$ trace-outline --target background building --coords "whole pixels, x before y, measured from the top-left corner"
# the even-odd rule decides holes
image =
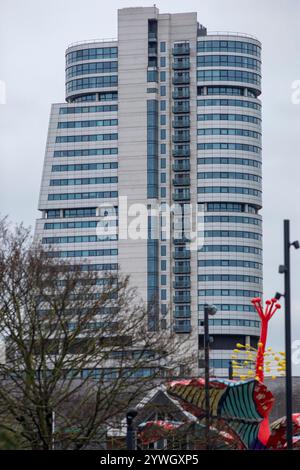
[[[52,105],[39,205],[42,215],[36,226],[36,236],[46,246],[52,246],[60,258],[68,258],[88,269],[98,270],[100,275],[108,270],[130,274],[132,284],[152,307],[149,311],[149,328],[172,328],[178,335],[190,334],[191,348],[196,351],[203,343],[203,307],[205,303],[216,303],[219,312],[211,319],[210,331],[213,337],[211,360],[216,375],[227,375],[228,361],[237,342],[256,344],[259,333],[259,321],[249,300],[262,294],[262,278],[261,169],[260,42],[251,36],[227,33],[207,34],[206,29],[197,23],[197,13],[161,14],[156,7],[120,9],[118,13],[118,39],[73,44],[66,50],[66,102]],[[148,206],[158,204],[189,203],[204,210],[204,245],[197,251],[190,249],[189,239],[178,236],[175,220],[170,238],[118,239],[118,205],[121,197],[127,197],[128,207],[137,202]],[[96,231],[98,222],[111,226],[111,233],[98,237]]]

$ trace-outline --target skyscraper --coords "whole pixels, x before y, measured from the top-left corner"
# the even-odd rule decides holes
[[[191,348],[196,351],[203,346],[203,308],[205,303],[217,305],[218,313],[210,319],[211,345],[211,365],[216,375],[227,375],[231,352],[237,342],[256,345],[259,334],[259,321],[249,300],[262,294],[262,221],[259,212],[262,206],[261,175],[261,79],[260,42],[252,36],[236,33],[207,33],[206,28],[198,23],[196,13],[160,14],[156,7],[121,8],[118,13],[118,39],[71,44],[66,50],[66,102],[52,105],[39,204],[41,216],[36,225],[36,236],[46,246],[52,246],[57,255],[102,273],[111,270],[130,275],[131,283],[150,306],[148,322],[150,328],[171,328],[180,335],[190,334]],[[164,208],[175,204],[177,208],[188,207],[191,212],[198,208],[198,219],[202,224],[196,249],[188,232],[179,237],[177,224],[181,221],[180,230],[188,224],[185,213],[171,218],[169,234],[166,229],[166,218],[160,215],[154,219],[149,214],[129,237],[129,227],[140,207],[151,208],[158,206]],[[149,237],[154,223],[160,227],[156,237]]]

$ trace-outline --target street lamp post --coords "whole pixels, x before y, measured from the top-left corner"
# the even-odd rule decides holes
[[[216,307],[212,305],[205,304],[204,307],[204,351],[205,373],[205,435],[206,449],[209,450],[210,446],[209,440],[210,424],[210,404],[209,383],[209,348],[210,344],[209,329],[209,315],[214,315],[217,311]]]
[[[229,361],[228,372],[228,376],[229,380],[233,380],[233,365],[232,360]]]
[[[130,450],[136,450],[135,439],[135,432],[133,426],[133,421],[136,416],[137,416],[138,412],[134,409],[129,409],[126,415],[127,430],[126,439],[127,449]]]
[[[293,433],[292,410],[292,372],[291,349],[291,299],[290,276],[290,247],[294,246],[295,249],[299,249],[300,246],[298,241],[290,242],[290,220],[284,220],[284,265],[279,266],[279,273],[284,274],[284,287],[285,309],[285,342],[286,364],[286,429],[287,449],[293,449]],[[276,294],[277,296],[282,294]]]

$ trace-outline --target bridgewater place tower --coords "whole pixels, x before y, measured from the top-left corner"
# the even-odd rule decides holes
[[[66,51],[66,102],[52,104],[39,202],[40,217],[36,225],[36,237],[46,247],[51,246],[56,256],[81,265],[83,269],[98,271],[100,277],[109,271],[129,275],[131,284],[151,307],[148,316],[149,328],[172,329],[176,334],[190,337],[191,349],[200,355],[203,345],[203,313],[205,304],[214,304],[218,311],[209,321],[211,338],[211,367],[217,376],[227,376],[230,357],[236,343],[257,345],[260,325],[250,299],[262,295],[262,219],[260,213],[262,204],[261,167],[261,45],[257,39],[247,34],[233,33],[208,33],[205,27],[198,23],[196,13],[162,14],[154,7],[123,8],[118,11],[118,38],[114,40],[95,40],[71,44]],[[157,237],[150,237],[152,216],[146,217],[146,236],[128,235],[128,226],[124,231],[124,216],[130,222],[135,204],[146,207],[188,206],[197,211],[202,228],[196,249],[188,232],[179,237],[176,217],[171,219],[169,236],[163,230],[165,218],[159,217],[160,230]],[[199,358],[199,368],[204,366]]]

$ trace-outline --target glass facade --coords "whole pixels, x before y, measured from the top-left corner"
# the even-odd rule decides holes
[[[147,103],[147,194],[148,198],[158,198],[158,157],[159,153],[158,146],[158,132],[159,128],[158,117],[158,100],[148,100]]]
[[[132,10],[132,30],[125,43],[114,41],[98,41],[69,47],[66,54],[66,102],[53,105],[39,207],[42,215],[37,225],[37,237],[46,246],[54,245],[56,257],[70,259],[84,270],[99,271],[99,286],[105,270],[117,271],[123,248],[118,237],[118,195],[131,194],[130,200],[138,203],[185,206],[190,204],[202,211],[198,221],[204,225],[198,232],[204,244],[191,250],[190,227],[185,216],[172,215],[170,240],[163,233],[156,237],[151,236],[159,224],[152,216],[148,217],[148,238],[143,250],[143,260],[136,250],[126,253],[127,258],[140,263],[137,272],[133,272],[137,283],[142,282],[143,295],[148,306],[147,317],[149,329],[169,329],[179,335],[191,334],[194,349],[198,347],[198,337],[203,332],[203,303],[215,303],[219,311],[209,324],[215,328],[224,328],[224,337],[235,333],[236,326],[242,330],[241,337],[258,337],[259,321],[255,320],[251,298],[262,295],[262,222],[260,214],[262,195],[262,144],[260,88],[261,50],[259,42],[247,36],[210,34],[196,37],[197,23],[193,34],[188,35],[195,18],[183,15],[181,24],[170,21],[170,35],[165,35],[160,15],[154,15],[152,6],[146,21],[141,24]],[[212,365],[225,369],[230,357],[219,358],[215,354],[223,351],[211,346]],[[106,235],[97,236],[96,230],[101,221],[113,230]],[[102,372],[92,368],[82,373],[99,377]],[[140,41],[137,32],[146,26],[146,40]],[[116,371],[107,368],[107,378],[116,377]],[[165,221],[160,218],[161,229],[165,227]],[[99,257],[111,258],[100,263]],[[140,375],[151,373],[145,369]]]

